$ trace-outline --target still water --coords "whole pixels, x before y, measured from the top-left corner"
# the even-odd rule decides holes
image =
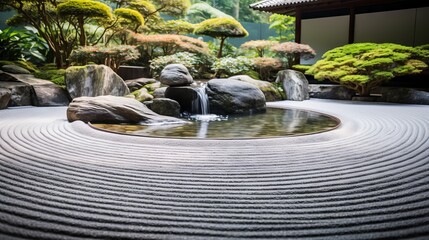
[[[199,115],[187,117],[188,123],[182,124],[144,125],[95,124],[92,124],[93,127],[108,131],[133,135],[137,135],[155,137],[187,138],[213,139],[262,138],[279,137],[318,133],[334,129],[340,124],[339,120],[333,117],[323,114],[315,112],[295,109],[285,109],[267,108],[267,112],[250,115],[225,116],[207,115]]]

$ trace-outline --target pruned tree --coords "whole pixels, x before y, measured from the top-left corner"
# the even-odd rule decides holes
[[[265,53],[270,50],[270,48],[278,43],[277,41],[265,40],[254,40],[243,43],[240,47],[240,48],[244,49],[251,50],[255,51],[257,53],[258,57],[264,57]]]
[[[123,26],[128,29],[132,29],[135,32],[137,32],[140,26],[144,25],[144,18],[141,13],[135,10],[127,8],[118,8],[114,10],[114,14],[120,19],[119,22],[120,25]]]
[[[163,34],[190,34],[194,32],[195,26],[194,24],[187,22],[183,20],[172,20],[161,23],[157,26],[152,27],[152,29],[156,29],[156,32]]]
[[[325,53],[322,58],[306,71],[307,74],[312,74],[317,80],[327,80],[338,83],[348,88],[355,90],[361,96],[369,96],[372,90],[387,81],[397,76],[420,73],[424,69],[429,66],[422,61],[424,55],[429,56],[429,50],[417,49],[411,47],[388,43],[381,44],[371,43],[355,43],[335,48]]]
[[[302,58],[307,60],[312,58],[315,57],[316,53],[314,49],[313,49],[308,45],[304,44],[300,44],[293,42],[283,42],[285,43],[281,43],[271,46],[270,50],[276,53],[281,57],[285,58],[287,60],[288,68],[289,68],[301,58]]]
[[[103,3],[91,0],[69,0],[58,5],[57,8],[59,15],[68,19],[66,20],[74,26],[76,26],[79,37],[80,46],[87,46],[87,40],[84,26],[88,21],[96,19],[103,20],[103,21],[107,20],[108,21],[113,19],[112,13],[112,9],[107,5]]]
[[[214,19],[209,19],[199,23],[195,29],[194,33],[198,35],[205,35],[216,38],[220,40],[220,45],[217,57],[220,58],[222,57],[222,51],[224,44],[225,40],[229,37],[236,37],[234,38],[244,37],[248,36],[248,32],[246,30],[237,20],[229,18],[212,18]]]
[[[270,37],[271,40],[273,40],[281,42],[285,42],[294,40],[295,36],[295,17],[281,14],[272,14],[269,18],[269,22],[270,24],[269,29],[273,29],[276,32],[277,36],[275,37]]]

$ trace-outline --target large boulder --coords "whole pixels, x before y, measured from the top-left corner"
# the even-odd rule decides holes
[[[73,99],[67,110],[67,119],[71,122],[78,120],[85,122],[102,123],[109,123],[113,124],[118,123],[139,123],[144,122],[148,123],[163,122],[183,122],[183,120],[157,114],[149,109],[142,103],[134,99],[124,97],[112,96],[99,96],[95,97],[81,97]]]
[[[174,100],[167,98],[155,98],[152,102],[151,106],[151,110],[161,115],[163,115],[175,117],[180,117],[180,106],[178,102]]]
[[[8,105],[9,107],[20,106],[29,106],[33,105],[33,99],[34,99],[32,86],[22,82],[0,82],[0,88],[5,88],[9,90],[11,94],[11,98]]]
[[[198,113],[198,110],[195,109],[195,102],[197,101],[198,97],[198,92],[196,87],[186,86],[182,86],[180,87],[168,87],[165,91],[164,96],[165,94],[165,98],[168,98],[177,101],[180,105],[180,111],[183,112],[194,113]]]
[[[356,92],[352,90],[340,85],[326,84],[310,84],[309,87],[309,93],[310,97],[314,98],[329,99],[346,100],[350,100],[354,97],[355,93]]]
[[[165,94],[167,87],[162,87],[155,89],[153,92],[153,97],[156,98],[165,98]]]
[[[110,68],[104,65],[88,65],[86,66],[81,66],[69,67],[66,71],[65,78],[66,86],[71,98],[74,98],[84,96],[100,96],[104,95],[123,96],[127,95],[130,93],[128,88],[122,78],[118,75]]]
[[[272,101],[278,101],[283,100],[283,98],[282,94],[272,83],[265,81],[258,80],[254,79],[247,75],[238,75],[236,76],[231,77],[228,79],[232,79],[241,81],[249,83],[258,87],[264,94],[267,102]]]
[[[9,89],[5,88],[0,88],[0,109],[4,109],[8,107],[9,102],[11,99],[11,93]]]
[[[422,104],[429,105],[429,92],[421,90],[409,88],[399,88],[387,87],[383,87],[382,89],[381,87],[381,92],[382,96],[380,100],[386,102],[398,103],[415,104]]]
[[[298,71],[292,70],[283,70],[278,72],[276,83],[281,83],[286,94],[286,99],[289,100],[298,101],[309,100],[309,92],[308,90],[309,86],[308,81],[303,73]]]
[[[249,83],[231,79],[214,79],[209,81],[208,81],[206,89],[209,99],[210,113],[219,114],[243,114],[255,112],[262,112],[266,110],[266,101],[263,92],[257,87]]]
[[[193,83],[193,79],[188,70],[183,64],[169,64],[161,71],[160,80],[161,83],[168,86],[187,86]]]
[[[67,106],[70,102],[67,92],[62,88],[57,85],[50,83],[51,84],[39,85],[33,85],[34,95],[34,105],[37,106]]]

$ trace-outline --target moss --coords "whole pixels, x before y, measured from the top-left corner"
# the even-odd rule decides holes
[[[0,67],[4,65],[13,65],[21,67],[25,69],[26,69],[32,73],[38,72],[39,71],[35,65],[30,62],[24,61],[14,61],[0,60]]]

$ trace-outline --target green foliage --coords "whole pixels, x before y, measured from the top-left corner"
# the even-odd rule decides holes
[[[235,58],[229,57],[223,57],[225,58],[220,58],[213,64],[212,69],[217,77],[228,77],[241,74],[245,74],[247,72],[251,70],[253,62],[249,59],[245,57],[239,57]]]
[[[205,75],[207,71],[206,66],[210,66],[213,63],[214,59],[203,55],[199,55],[191,53],[185,52],[179,52],[172,55],[162,56],[156,58],[151,61],[150,67],[152,72],[152,76],[156,78],[159,76],[164,67],[170,64],[180,63],[187,67],[189,71],[194,78],[205,78],[204,73]]]
[[[285,43],[280,43],[275,45],[270,48],[270,50],[276,53],[281,57],[286,59],[288,64],[288,67],[290,67],[297,61],[296,57],[307,59],[313,58],[316,54],[316,52],[308,45],[304,44],[300,44],[293,42],[283,42]]]
[[[152,1],[155,5],[157,8],[157,10],[163,13],[171,16],[182,17],[185,15],[188,9],[191,5],[191,4],[190,0],[152,0]]]
[[[384,82],[398,76],[418,73],[429,66],[419,59],[418,50],[411,47],[388,43],[381,44],[371,43],[358,43],[347,45],[333,49],[325,53],[320,60],[313,65],[306,73],[314,75],[316,79],[321,80],[325,79],[336,82],[356,91],[362,96],[366,96],[370,94],[371,90],[379,86]]]
[[[35,77],[47,80],[49,80],[58,85],[64,87],[65,85],[65,78],[64,80],[65,73],[65,69],[50,69],[52,70],[47,70],[39,71],[35,73],[34,74]]]
[[[59,14],[63,16],[81,16],[85,18],[106,18],[110,19],[113,17],[111,12],[111,8],[107,5],[97,1],[89,0],[68,0],[58,5],[57,9]]]
[[[0,59],[13,61],[20,60],[29,61],[35,64],[40,64],[46,61],[46,56],[48,52],[48,46],[45,40],[40,37],[35,29],[27,26],[24,30],[13,29],[10,27],[0,31]]]
[[[158,34],[150,35],[134,34],[132,36],[131,43],[137,46],[139,51],[141,55],[141,62],[147,64],[151,60],[157,57],[175,54],[175,53],[184,51],[198,54],[205,55],[209,54],[209,50],[207,44],[201,40],[190,37],[180,35],[166,34]]]
[[[200,2],[202,3],[198,3],[191,5],[191,6],[188,10],[186,16],[186,20],[193,23],[199,23],[205,20],[213,18],[233,18],[233,17],[211,6],[207,3],[206,3]]]
[[[132,29],[136,32],[139,27],[143,25],[145,21],[143,15],[139,12],[135,10],[127,8],[118,8],[114,10],[114,14],[120,18],[122,19],[121,24],[122,25],[131,26]]]
[[[85,65],[89,62],[93,62],[97,64],[104,64],[110,67],[116,72],[119,66],[127,62],[128,61],[136,59],[140,56],[135,46],[123,45],[117,45],[109,47],[99,46],[91,46],[81,47],[73,51],[70,57],[70,61],[76,64],[81,65]]]
[[[28,70],[33,73],[38,71],[37,67],[30,62],[21,60],[13,61],[4,60],[0,60],[0,67],[4,65],[15,65],[23,68]]]
[[[269,28],[275,30],[275,31],[278,36],[274,37],[270,37],[270,40],[273,40],[281,42],[286,42],[294,40],[295,36],[294,31],[295,33],[295,17],[290,16],[281,14],[272,14],[269,18],[270,25]]]
[[[198,35],[205,35],[210,36],[215,38],[238,37],[244,37],[248,36],[248,33],[240,23],[234,19],[230,18],[215,18],[209,19],[204,21],[197,25],[196,29],[195,29],[194,33]]]
[[[291,68],[291,69],[302,72],[303,73],[304,73],[308,70],[309,70],[311,66],[310,65],[306,65],[296,64],[298,65],[293,65]]]
[[[201,35],[205,35],[220,39],[220,44],[219,51],[217,55],[218,58],[222,57],[222,52],[224,43],[226,38],[231,37],[244,37],[248,36],[248,33],[240,23],[234,19],[228,18],[215,18],[209,19],[204,21],[197,25],[195,29],[194,34]]]
[[[172,20],[168,21],[164,22],[166,23],[161,24],[160,23],[158,27],[152,27],[152,29],[157,29],[158,34],[159,33],[166,34],[190,34],[194,32],[195,26],[194,24],[187,22],[183,20]]]

